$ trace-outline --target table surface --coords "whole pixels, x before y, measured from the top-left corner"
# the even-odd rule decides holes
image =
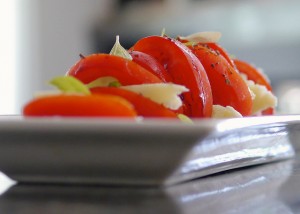
[[[227,172],[206,177],[166,188],[134,187],[85,186],[77,186],[34,184],[23,184],[13,185],[5,191],[5,182],[0,180],[1,186],[3,186],[3,192],[0,197],[0,213],[21,214],[34,213],[63,213],[67,214],[86,213],[180,213],[294,213],[300,213],[300,156],[298,153],[294,159],[288,160],[262,165],[249,167],[237,170],[232,170]]]

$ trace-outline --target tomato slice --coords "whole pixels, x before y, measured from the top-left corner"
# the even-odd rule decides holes
[[[246,74],[248,79],[251,80],[256,83],[264,86],[270,91],[272,91],[272,88],[270,83],[266,76],[255,67],[251,65],[247,62],[238,59],[234,59],[233,61],[235,64],[235,65],[239,72]],[[262,115],[273,115],[275,112],[274,108],[268,108],[262,112]]]
[[[134,62],[135,62],[145,68],[152,73],[159,77],[162,81],[167,82],[172,82],[171,76],[170,75],[158,61],[153,57],[148,54],[138,51],[136,51],[130,50],[129,53],[132,57]]]
[[[149,83],[159,83],[163,82],[161,79],[133,61],[117,56],[106,54],[94,54],[84,57],[75,64],[66,74],[73,76],[77,78],[86,84],[98,78],[107,76],[111,76],[116,78],[123,85],[127,85]]]
[[[54,95],[37,98],[31,101],[23,107],[23,116],[53,116],[76,117],[134,117],[137,115],[132,105],[126,100],[118,96],[106,95],[67,95],[62,94],[58,95]]]
[[[223,56],[228,62],[233,68],[234,66],[234,65],[233,61],[225,49],[218,44],[218,43],[213,42],[209,42],[207,43],[198,43],[204,45],[205,45],[212,49]],[[177,40],[183,43],[187,43],[190,41],[186,40],[183,40],[178,37]]]
[[[228,62],[222,55],[215,51],[211,49],[205,45],[198,44],[198,45],[189,46],[193,52],[199,59],[202,63],[206,71],[211,85],[213,97],[213,103],[224,106],[231,106],[239,112],[244,116],[248,116],[251,115],[252,107],[252,99],[247,85],[240,75]]]
[[[91,91],[94,94],[107,94],[119,96],[125,99],[131,103],[134,107],[138,115],[146,117],[164,117],[177,118],[177,114],[162,105],[155,102],[139,94],[124,89],[113,87],[95,87],[97,88],[92,88]]]
[[[235,68],[234,62],[233,61],[225,49],[218,44],[216,43],[207,43],[206,45],[210,48],[214,50],[218,53],[222,55],[233,68]]]
[[[195,55],[184,45],[180,42],[172,38],[157,36],[151,36],[140,39],[130,50],[139,51],[148,54],[155,58],[167,71],[170,75],[174,83],[186,86],[190,91],[182,94],[182,97],[185,108],[184,109],[184,114],[191,117],[211,117],[212,109],[212,96],[210,84],[204,69],[202,65]]]
[[[258,84],[263,85],[270,91],[272,91],[272,88],[268,79],[255,67],[244,61],[238,59],[234,59],[233,61],[235,65],[239,72],[240,72],[247,75],[248,79]]]

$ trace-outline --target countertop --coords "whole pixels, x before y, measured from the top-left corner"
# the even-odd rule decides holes
[[[0,181],[3,190],[0,199],[0,212],[14,214],[41,213],[45,214],[52,213],[63,213],[67,214],[86,213],[166,213],[267,213],[300,213],[300,155],[297,153],[293,159],[239,169],[225,172],[164,188],[141,187],[91,186],[36,184],[20,184],[9,186],[10,182],[3,175]]]

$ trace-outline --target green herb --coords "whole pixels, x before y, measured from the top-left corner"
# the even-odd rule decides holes
[[[167,36],[166,35],[166,29],[164,27],[161,32],[161,37]]]
[[[236,59],[237,58],[236,55],[230,54],[230,58],[232,59]]]
[[[229,79],[225,77],[225,82],[227,85],[231,85],[231,83]]]
[[[163,28],[160,35],[161,37],[165,37],[172,38],[166,34],[166,30],[167,29]]]
[[[189,124],[193,124],[193,123],[192,119],[187,116],[183,114],[178,114],[177,117],[183,122]]]
[[[50,84],[56,87],[61,91],[67,93],[78,93],[86,95],[92,94],[91,93],[88,87],[79,80],[74,77],[70,76],[60,76],[53,79],[49,82]]]
[[[122,57],[129,60],[132,60],[132,57],[131,56],[126,49],[122,47],[119,41],[119,37],[117,34],[116,39],[116,41],[111,51],[110,50],[110,55],[113,55]]]
[[[116,78],[109,76],[105,76],[107,77],[102,77],[98,78],[95,80],[91,82],[86,85],[88,88],[103,87],[108,87],[106,86],[113,87],[117,87],[121,86],[121,84]]]
[[[121,85],[122,84],[118,81],[112,81],[114,82],[110,82],[108,86],[111,87],[120,87]]]

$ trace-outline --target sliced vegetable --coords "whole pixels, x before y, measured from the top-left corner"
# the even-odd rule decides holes
[[[131,103],[139,116],[150,117],[165,117],[176,118],[177,114],[162,105],[155,102],[137,93],[120,88],[110,87],[95,87],[97,88],[92,88],[91,91],[94,94],[109,94],[119,96],[125,99]]]
[[[123,98],[117,96],[107,95],[73,95],[60,94],[56,95],[48,96],[41,97],[34,99],[24,106],[23,111],[23,115],[28,116],[53,116],[76,117],[136,117],[137,115],[132,105],[128,101]]]
[[[66,75],[73,76],[78,79],[87,84],[101,77],[105,77],[109,76],[115,78],[119,81],[121,85],[127,85],[149,83],[159,83],[164,82],[149,71],[144,68],[136,63],[130,60],[117,56],[106,54],[92,54],[81,59],[68,71]]]
[[[248,116],[251,115],[252,109],[252,98],[248,87],[246,83],[236,70],[231,66],[224,57],[217,52],[209,48],[205,45],[198,44],[198,45],[189,46],[193,52],[199,59],[202,63],[205,69],[209,79],[211,85],[213,97],[213,103],[216,105],[226,106],[230,106],[239,112],[244,116]]]
[[[258,84],[265,86],[268,90],[272,92],[272,87],[268,78],[258,69],[247,62],[237,59],[233,59],[233,61],[236,67],[239,71],[240,72],[246,75],[248,80],[251,80]],[[262,111],[262,115],[273,115],[275,111],[274,107]]]
[[[216,43],[207,43],[206,45],[210,48],[214,50],[217,53],[221,54],[234,69],[235,67],[235,63],[234,65],[233,61],[230,56],[225,49],[218,44]]]
[[[188,46],[191,46],[199,44],[205,45],[212,49],[223,56],[228,62],[230,65],[234,67],[234,64],[231,58],[224,48],[221,47],[218,43],[221,37],[221,33],[219,32],[200,32],[186,36],[179,36],[177,39]]]
[[[155,58],[150,55],[139,51],[134,51],[132,50],[128,53],[132,56],[132,60],[138,64],[142,66],[157,76],[164,82],[172,82],[172,79],[170,75],[165,69]]]
[[[118,81],[114,78],[110,77],[104,77],[96,79],[87,85],[90,89],[97,87],[117,87],[131,91],[137,93],[146,97],[159,104],[161,104],[170,109],[175,110],[179,109],[182,105],[182,101],[178,95],[183,93],[189,91],[185,86],[179,85],[172,83],[155,83],[149,84],[149,83],[134,85],[130,85],[124,86],[120,85]]]
[[[248,80],[251,80],[258,84],[263,85],[270,91],[272,91],[272,88],[270,83],[267,77],[258,69],[247,62],[237,59],[233,59],[233,61],[238,71],[246,75]]]
[[[185,86],[190,90],[182,95],[184,106],[184,114],[193,117],[210,117],[212,110],[212,96],[210,84],[204,69],[200,62],[188,48],[177,40],[166,37],[156,36],[144,37],[136,43],[131,49],[135,51],[139,51],[150,55],[156,59],[169,73],[174,83]]]

